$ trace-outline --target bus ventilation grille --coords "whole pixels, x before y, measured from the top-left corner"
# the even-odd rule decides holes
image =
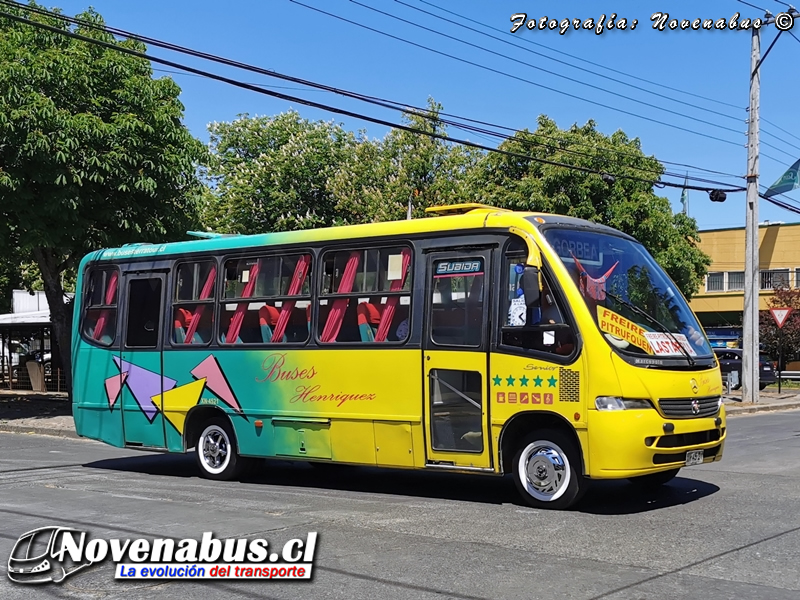
[[[565,402],[580,402],[580,376],[579,372],[561,367],[559,368],[560,390],[560,401]]]

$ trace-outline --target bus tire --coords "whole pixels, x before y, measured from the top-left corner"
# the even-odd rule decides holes
[[[666,471],[640,476],[629,478],[629,481],[642,488],[647,489],[652,489],[660,487],[664,485],[676,477],[681,468],[677,468]]]
[[[569,508],[580,499],[588,483],[582,475],[580,458],[575,443],[566,435],[560,431],[540,430],[534,432],[525,438],[516,453],[513,464],[513,472],[515,483],[521,495],[529,505],[538,508],[561,510]]]
[[[205,478],[215,480],[230,480],[236,478],[244,461],[238,456],[233,429],[228,419],[223,417],[214,417],[206,422],[195,446],[195,455],[199,469]]]

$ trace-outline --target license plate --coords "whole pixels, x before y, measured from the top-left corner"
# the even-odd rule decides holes
[[[686,457],[686,466],[698,465],[703,463],[704,455],[704,450],[696,450],[694,451],[688,451]]]
[[[770,367],[763,367],[763,370],[766,371],[770,371]]]

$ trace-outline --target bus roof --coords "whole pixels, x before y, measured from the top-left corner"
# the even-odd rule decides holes
[[[463,204],[429,208],[429,213],[446,215],[417,219],[341,226],[295,231],[245,235],[216,234],[209,232],[189,232],[198,239],[166,243],[139,243],[101,250],[93,256],[93,260],[107,260],[171,256],[190,253],[213,252],[278,245],[288,245],[374,237],[411,235],[442,231],[453,231],[484,228],[491,216],[510,226],[524,219],[535,226],[542,224],[559,224],[605,230],[619,234],[616,230],[585,220],[544,213],[510,211],[480,204]],[[494,218],[494,227],[499,224]]]

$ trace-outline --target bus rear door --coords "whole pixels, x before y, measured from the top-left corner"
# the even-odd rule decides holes
[[[121,394],[125,443],[129,445],[160,448],[165,446],[164,420],[162,414],[162,397],[165,382],[162,373],[162,338],[166,273],[130,273],[123,275],[123,326],[119,368],[125,379]]]
[[[423,352],[425,380],[425,419],[427,464],[432,465],[487,469],[491,467],[490,437],[488,428],[487,327],[491,284],[490,249],[475,251],[438,251],[429,255],[427,265],[426,325]]]

